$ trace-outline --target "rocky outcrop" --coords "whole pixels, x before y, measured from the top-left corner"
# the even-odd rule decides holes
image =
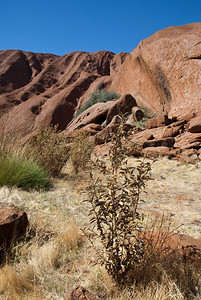
[[[0,263],[3,258],[3,256],[6,250],[14,243],[15,243],[18,238],[25,234],[27,226],[28,226],[28,221],[27,216],[25,212],[19,211],[12,209],[1,208],[0,211]]]
[[[108,112],[111,106],[115,105],[115,101],[109,101],[106,103],[97,103],[83,112],[77,117],[70,122],[65,131],[66,134],[68,134],[73,131],[81,128],[91,123],[102,124],[105,120]]]
[[[201,116],[197,116],[199,117],[196,117],[190,120],[189,124],[188,131],[192,133],[201,133]]]

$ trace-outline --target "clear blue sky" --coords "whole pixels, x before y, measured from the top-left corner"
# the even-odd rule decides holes
[[[47,53],[53,53],[59,55],[74,51],[83,51],[94,52],[100,50],[108,50],[116,53],[124,51],[131,52],[141,40],[151,35],[158,30],[171,26],[180,25],[196,22],[201,22],[201,0],[137,0],[62,0],[0,0],[0,50],[11,49],[19,49],[29,51]]]

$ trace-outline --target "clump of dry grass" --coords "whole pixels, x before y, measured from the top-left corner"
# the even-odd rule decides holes
[[[28,276],[31,275],[27,273],[23,274],[19,274],[13,267],[9,265],[6,265],[0,269],[0,299],[8,300],[12,299],[19,300],[38,300],[42,299],[42,295],[36,284],[33,280],[33,276]]]

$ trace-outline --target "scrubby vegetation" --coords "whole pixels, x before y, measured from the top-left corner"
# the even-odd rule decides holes
[[[30,170],[39,181],[37,186],[42,188],[36,192],[32,191],[26,192],[16,189],[4,187],[0,189],[0,202],[2,206],[12,205],[26,211],[29,217],[30,225],[25,237],[9,251],[6,261],[2,262],[0,270],[0,299],[17,300],[64,299],[67,293],[76,285],[81,285],[89,289],[103,299],[119,300],[168,300],[172,299],[185,300],[198,300],[201,296],[201,269],[200,260],[187,259],[184,255],[168,250],[165,243],[169,236],[174,234],[175,224],[171,224],[169,217],[158,217],[156,222],[153,215],[154,207],[158,213],[163,203],[167,211],[167,198],[171,200],[170,191],[178,189],[179,196],[184,190],[190,193],[195,193],[195,187],[191,192],[189,183],[191,176],[193,184],[199,177],[199,170],[192,166],[197,171],[183,171],[187,166],[180,166],[175,161],[163,161],[156,169],[156,162],[151,166],[151,162],[147,160],[141,161],[128,157],[125,142],[122,123],[119,128],[111,137],[109,155],[98,159],[92,155],[93,145],[89,144],[87,135],[78,136],[71,144],[70,151],[64,137],[56,132],[56,128],[49,128],[37,135],[36,144],[32,141],[29,146],[29,151],[19,150],[1,144],[0,165],[8,164],[7,173],[7,178],[12,178],[11,158],[15,155],[21,166],[14,163],[16,174],[26,174],[26,169]],[[53,150],[60,154],[51,161],[54,167],[52,174],[58,174],[62,169],[65,176],[54,179],[54,189],[48,191],[40,185],[43,181],[34,171],[35,158],[43,164]],[[80,182],[79,172],[84,172],[86,182]],[[150,233],[149,242],[141,235],[144,231]],[[146,206],[151,210],[152,219],[146,216]],[[154,243],[154,231],[159,232],[159,239]],[[176,181],[180,175],[185,176],[178,185]],[[164,190],[165,183],[164,176],[170,181]],[[144,185],[148,185],[147,194],[143,193]],[[174,206],[176,210],[175,218],[179,215],[178,206]],[[82,186],[83,194],[78,189],[78,182]],[[69,164],[73,164],[74,170],[71,174]],[[29,182],[26,178],[26,189],[30,189]],[[22,151],[26,155],[26,159],[21,160]],[[148,181],[150,171],[154,180]],[[169,211],[173,211],[174,197]],[[21,165],[28,161],[34,164],[27,163],[26,167]],[[0,179],[4,172],[2,167],[0,173]],[[142,203],[140,199],[146,199],[147,203]],[[61,150],[58,142],[57,138],[61,143]],[[198,213],[197,222],[200,222]],[[57,161],[59,165],[56,170]],[[44,151],[39,151],[43,147]]]
[[[80,133],[77,137],[75,137],[70,147],[69,156],[70,162],[72,163],[73,169],[75,174],[77,174],[81,171],[87,171],[90,166],[92,152],[93,150],[93,146],[92,142],[89,141],[89,137],[88,135],[84,133]]]
[[[105,89],[102,89],[98,91],[97,92],[92,94],[89,100],[79,109],[75,115],[75,118],[80,114],[92,106],[97,103],[104,102],[104,103],[112,100],[117,99],[121,96],[119,95],[113,91],[109,91]]]
[[[69,148],[67,144],[67,140],[63,134],[57,130],[57,126],[50,126],[42,130],[39,130],[31,139],[29,142],[28,153],[33,157],[34,157],[38,164],[45,168],[51,175],[56,176],[59,174],[66,163],[69,157]]]
[[[127,148],[123,145],[122,140],[125,136],[124,131],[124,124],[121,122],[115,134],[111,134],[111,139],[109,154],[109,163],[100,160],[96,160],[94,167],[99,170],[99,174],[103,174],[103,178],[95,176],[91,171],[91,180],[87,190],[91,207],[90,213],[91,223],[95,226],[90,231],[89,238],[93,245],[95,237],[100,240],[102,248],[97,250],[98,257],[97,260],[101,265],[104,265],[109,275],[111,275],[118,285],[123,285],[127,284],[129,280],[128,276],[131,271],[135,269],[136,264],[139,264],[143,258],[144,252],[144,244],[143,239],[139,237],[139,232],[142,228],[141,224],[142,218],[138,211],[138,204],[140,200],[140,195],[142,190],[145,186],[145,182],[149,179],[150,163],[141,162],[137,168],[133,167],[127,165],[127,160],[126,156]],[[94,238],[90,239],[91,234]]]

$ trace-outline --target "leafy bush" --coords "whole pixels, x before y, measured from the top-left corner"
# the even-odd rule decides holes
[[[78,111],[75,115],[75,117],[76,117],[84,111],[91,107],[92,106],[97,103],[104,102],[104,103],[110,101],[114,99],[117,99],[121,96],[119,95],[113,91],[109,91],[105,89],[102,89],[97,92],[92,94],[90,98]]]
[[[140,193],[145,186],[145,182],[149,179],[150,163],[141,162],[137,168],[127,166],[126,149],[121,142],[124,136],[123,123],[121,123],[116,133],[111,136],[111,142],[109,154],[109,164],[102,160],[97,159],[94,166],[102,173],[102,177],[96,177],[91,171],[91,180],[87,189],[88,199],[92,207],[90,211],[91,221],[93,225],[92,229],[88,228],[89,232],[84,231],[87,235],[95,248],[94,237],[101,241],[101,249],[96,249],[98,257],[97,261],[104,265],[109,275],[120,285],[128,282],[128,278],[129,272],[136,268],[134,267],[141,262],[144,252],[144,246],[143,239],[138,237],[138,233],[141,229],[141,225],[142,216],[138,213],[137,209],[140,198]],[[89,237],[93,235],[93,240]]]
[[[147,121],[151,118],[156,116],[156,114],[154,114],[151,112],[145,107],[139,107],[141,111],[142,110],[144,114],[144,115],[143,119],[137,122],[133,122],[135,123],[133,125],[138,128],[145,128]]]
[[[79,173],[80,171],[85,170],[87,169],[90,163],[92,151],[93,151],[93,144],[89,141],[89,137],[87,134],[83,133],[82,133],[75,137],[71,145],[69,153],[70,160],[72,164],[75,174]]]
[[[15,155],[10,153],[5,154],[1,153],[0,156],[0,186],[5,186],[5,185],[10,187],[15,186],[26,190],[34,188],[36,189],[45,188],[49,188],[51,185],[51,181],[47,171],[40,167],[32,160],[27,158],[22,155]]]
[[[28,150],[29,154],[35,158],[41,166],[45,168],[51,175],[55,176],[59,174],[66,163],[69,157],[69,148],[67,145],[67,140],[65,136],[61,133],[57,131],[57,126],[51,126],[39,131],[36,135],[32,137],[29,143]]]
[[[143,117],[143,119],[139,121],[133,123],[134,126],[138,128],[145,128],[147,122],[149,118],[145,117]]]

